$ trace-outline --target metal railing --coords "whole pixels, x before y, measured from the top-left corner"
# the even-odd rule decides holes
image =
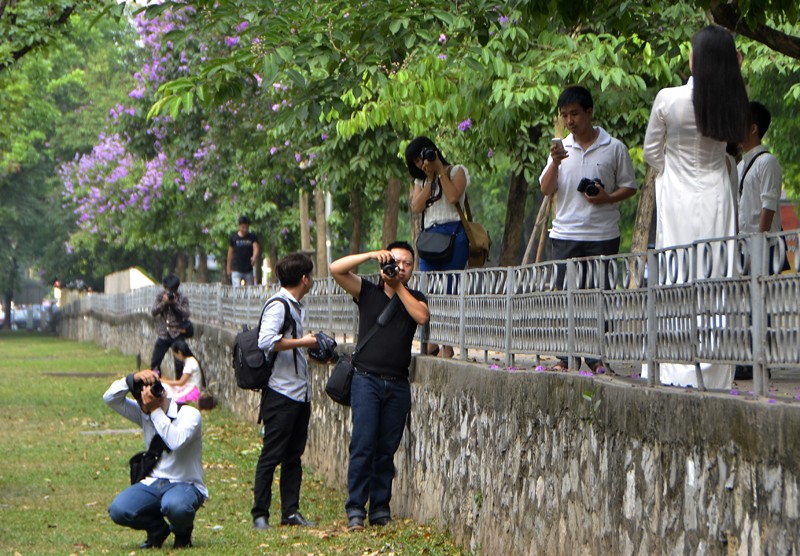
[[[426,293],[431,313],[430,325],[419,330],[417,339],[460,347],[461,358],[470,349],[503,354],[509,366],[517,355],[561,355],[599,357],[606,361],[650,365],[649,384],[658,384],[658,363],[698,364],[703,363],[753,364],[755,394],[765,395],[768,387],[768,369],[797,368],[800,364],[800,273],[774,273],[791,257],[793,268],[798,268],[798,250],[787,251],[786,245],[798,246],[798,231],[715,239],[673,248],[613,256],[548,262],[524,266],[415,274],[410,285]],[[234,287],[218,284],[184,284],[181,291],[189,297],[193,320],[233,329],[256,324],[264,301],[276,287]],[[352,340],[357,335],[357,308],[350,297],[330,278],[316,280],[304,301],[308,308],[306,328],[323,330]],[[154,286],[122,294],[85,296],[64,311],[94,311],[118,316],[149,311],[160,289]],[[702,376],[698,369],[698,382],[702,389]]]

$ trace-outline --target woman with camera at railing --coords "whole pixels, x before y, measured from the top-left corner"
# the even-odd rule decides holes
[[[406,148],[405,157],[409,171],[415,182],[411,199],[411,211],[422,215],[422,229],[417,242],[417,254],[419,258],[421,272],[462,270],[466,267],[469,255],[469,242],[457,208],[464,206],[467,188],[470,182],[469,173],[463,165],[451,165],[432,141],[423,135],[412,140]],[[453,356],[453,347],[442,345],[442,355],[449,358]],[[429,344],[429,354],[437,355],[440,347]],[[448,281],[448,293],[451,293],[452,283]]]

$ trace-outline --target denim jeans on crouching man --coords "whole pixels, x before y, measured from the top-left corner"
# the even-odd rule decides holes
[[[353,430],[350,445],[350,455],[348,471],[348,498],[346,506],[347,517],[366,517],[366,505],[369,500],[369,521],[391,517],[390,505],[392,486],[395,470],[393,458],[399,446],[410,406],[410,386],[407,380],[387,380],[377,376],[357,371],[353,377],[351,394]]]
[[[138,530],[145,530],[149,533],[159,532],[165,525],[164,517],[170,522],[172,531],[178,535],[191,533],[196,511],[205,500],[201,492],[192,484],[185,482],[171,482],[166,479],[156,479],[152,484],[146,485],[142,482],[132,485],[121,492],[109,506],[109,515],[115,523]]]

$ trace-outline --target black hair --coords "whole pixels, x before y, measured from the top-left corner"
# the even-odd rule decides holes
[[[251,221],[249,217],[245,215],[241,215],[238,220],[238,225],[245,224],[250,225]]]
[[[697,32],[692,39],[693,106],[697,128],[702,135],[720,141],[741,143],[744,137],[749,117],[748,100],[733,37],[729,31],[717,25],[709,25]]]
[[[390,251],[393,249],[402,249],[406,250],[410,252],[412,256],[412,261],[415,257],[415,253],[413,248],[408,242],[404,241],[395,241],[386,246],[386,250]]]
[[[164,277],[162,281],[162,284],[165,289],[169,291],[176,292],[180,285],[180,280],[175,274],[171,274]]]
[[[292,253],[283,258],[277,263],[276,270],[279,281],[282,287],[293,287],[300,283],[303,276],[310,275],[313,270],[313,262],[310,257],[302,253]]]
[[[771,115],[768,109],[762,104],[756,101],[750,101],[750,123],[755,124],[758,128],[759,139],[762,139],[770,127],[771,121]]]
[[[414,178],[423,180],[427,177],[424,171],[416,166],[416,160],[420,158],[423,149],[430,148],[436,150],[439,158],[444,166],[449,166],[450,164],[444,157],[442,153],[430,138],[423,136],[418,136],[411,141],[407,146],[405,152],[405,157],[409,172]]]
[[[194,355],[188,344],[185,340],[181,339],[176,339],[173,343],[171,347],[172,351],[180,353],[185,357],[194,357]]]
[[[585,110],[587,110],[594,107],[592,96],[588,89],[581,86],[570,86],[563,90],[558,99],[557,104],[557,108],[562,108],[568,105],[577,103]]]

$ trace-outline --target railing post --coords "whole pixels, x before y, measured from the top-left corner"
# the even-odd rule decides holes
[[[568,325],[567,338],[568,342],[568,370],[578,370],[575,364],[576,338],[576,333],[575,329],[576,325],[574,296],[576,287],[576,281],[577,265],[575,261],[571,259],[566,262],[566,278]]]
[[[768,383],[765,351],[766,343],[766,306],[763,294],[763,287],[762,278],[766,276],[768,265],[767,257],[768,251],[765,233],[759,233],[748,236],[748,244],[750,255],[750,287],[751,317],[752,321],[751,330],[753,376],[754,382],[754,391],[756,395],[763,396],[767,395]]]
[[[466,308],[466,270],[461,269],[458,273],[459,295],[459,323],[458,342],[460,349],[460,359],[465,360],[466,358],[466,350],[464,346],[466,337],[465,326],[466,318],[465,314]]]
[[[516,289],[515,282],[515,274],[514,267],[509,267],[505,270],[507,274],[505,282],[505,310],[506,314],[505,355],[507,366],[514,366],[512,349],[513,343],[513,306],[514,293]]]
[[[659,281],[658,259],[654,250],[650,248],[647,252],[646,302],[646,319],[647,333],[645,351],[645,357],[647,361],[648,369],[648,386],[654,386],[660,383],[660,371],[658,363],[656,362],[657,334],[656,287],[658,287]]]
[[[693,245],[691,249],[691,258],[692,264],[690,268],[690,279],[692,286],[692,301],[693,307],[691,323],[692,353],[692,357],[694,364],[698,390],[701,391],[706,391],[700,363],[698,360],[699,352],[698,316],[699,308],[699,303],[698,301],[700,288],[697,282],[698,278],[698,270],[699,266],[702,262],[699,255],[701,247],[705,256],[706,250],[710,248],[709,244],[701,242]]]

